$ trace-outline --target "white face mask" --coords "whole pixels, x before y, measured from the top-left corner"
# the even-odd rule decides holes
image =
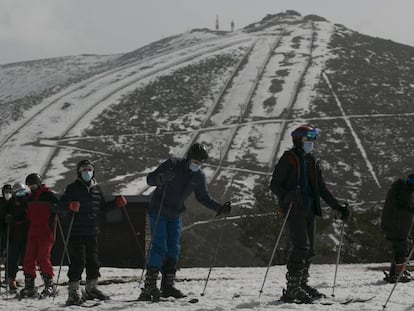
[[[4,197],[6,201],[11,199],[12,195],[11,193],[6,193],[5,192]]]
[[[308,154],[312,152],[313,151],[314,143],[313,141],[304,141],[303,144],[303,149],[306,154]]]
[[[190,162],[190,167],[189,167],[191,171],[196,172],[199,170],[200,170],[201,166],[201,165],[196,164],[192,162]]]
[[[93,171],[82,171],[81,173],[81,177],[85,182],[89,182],[92,178],[93,175]]]

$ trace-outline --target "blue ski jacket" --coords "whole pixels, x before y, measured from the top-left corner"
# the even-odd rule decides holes
[[[160,208],[163,194],[164,198],[160,214],[170,218],[177,218],[181,216],[186,209],[185,200],[194,192],[196,199],[206,207],[216,212],[221,208],[221,204],[212,198],[208,192],[205,174],[202,169],[194,172],[189,169],[189,160],[184,158],[170,158],[164,162],[156,169],[147,176],[147,184],[151,186],[157,186],[152,195],[150,203],[150,208],[151,212],[156,211],[158,212]],[[163,185],[157,184],[157,176],[168,170],[172,170],[175,175],[172,181]]]

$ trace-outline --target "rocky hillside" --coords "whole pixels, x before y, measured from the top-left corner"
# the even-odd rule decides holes
[[[159,41],[125,54],[104,56],[88,55],[11,64],[0,66],[0,158],[3,165],[2,183],[18,181],[33,171],[41,172],[47,183],[59,192],[74,178],[73,168],[78,160],[85,157],[92,158],[97,164],[97,176],[106,192],[147,195],[152,191],[145,183],[145,175],[169,156],[183,156],[193,141],[202,142],[209,147],[210,160],[205,169],[212,195],[220,201],[231,199],[236,203],[235,215],[250,213],[255,207],[254,187],[266,189],[275,162],[290,145],[290,131],[300,124],[311,123],[323,131],[315,151],[321,159],[326,182],[339,199],[348,201],[353,207],[354,215],[368,211],[377,215],[388,186],[395,177],[410,172],[413,161],[411,128],[414,116],[413,94],[414,90],[414,48],[383,39],[369,37],[328,21],[316,15],[302,16],[294,10],[267,16],[260,21],[235,32],[217,32],[205,29],[198,29]],[[223,230],[224,234],[216,264],[247,265],[258,263],[254,250],[239,244],[239,223],[237,219],[193,226],[183,232],[183,265],[207,265]],[[184,226],[200,220],[210,219],[214,216],[191,199]],[[320,238],[324,245],[334,245],[332,226],[327,226]],[[326,213],[327,221],[332,214]]]

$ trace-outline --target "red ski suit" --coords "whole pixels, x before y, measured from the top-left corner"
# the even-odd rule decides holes
[[[29,228],[26,248],[24,262],[24,271],[25,275],[29,275],[35,278],[36,276],[36,261],[39,266],[42,275],[54,276],[53,268],[50,259],[51,250],[55,239],[56,217],[55,212],[52,212],[52,206],[57,203],[57,199],[51,190],[44,185],[42,185],[38,190],[31,194],[29,198],[27,216],[30,223]]]

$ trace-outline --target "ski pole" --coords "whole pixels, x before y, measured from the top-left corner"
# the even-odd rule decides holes
[[[149,261],[149,256],[152,246],[154,238],[155,233],[158,225],[161,213],[162,208],[164,203],[165,196],[167,188],[167,184],[165,184],[160,204],[160,208],[159,208],[155,224],[153,230],[151,230],[151,237],[150,241],[145,258],[145,261],[144,266],[142,271],[141,276],[138,283],[138,288],[140,288],[142,280],[144,275],[145,269]]]
[[[58,271],[58,275],[56,280],[55,287],[54,291],[57,292],[56,291],[60,276],[63,263],[65,255],[65,249],[67,249],[67,247],[70,237],[74,220],[75,216],[75,213],[72,213],[72,214],[69,226],[68,231],[65,242],[64,243],[64,250],[61,257],[60,262],[59,270]],[[53,300],[54,301],[56,295],[54,295]],[[69,253],[68,254],[69,256]]]
[[[200,296],[204,296],[208,281],[209,281],[210,276],[212,269],[217,257],[219,246],[221,243],[222,238],[224,230],[224,226],[223,226],[220,232],[215,251],[211,261],[209,271],[205,283],[203,291]],[[224,222],[226,220],[227,216],[225,216],[224,218]]]
[[[289,208],[286,214],[281,228],[277,239],[273,249],[272,253],[264,278],[261,288],[259,292],[259,299],[261,295],[262,294],[266,279],[272,262],[277,248],[286,224],[288,218],[292,208],[293,202],[290,202],[289,207]]]
[[[383,310],[387,309],[386,308],[386,306],[390,299],[400,279],[405,271],[408,264],[411,259],[412,256],[414,251],[414,245],[411,249],[409,254],[403,266],[401,271],[400,272],[394,285],[386,301],[383,306]]]
[[[69,255],[69,252],[65,243],[65,238],[62,226],[60,220],[59,216],[57,214],[57,222],[59,229],[62,240],[62,241],[64,244],[64,251],[66,255],[68,262],[69,266],[71,263]]]
[[[136,241],[140,254],[144,257],[145,255],[140,243],[137,236],[139,233],[140,232],[136,232],[131,220],[131,219],[127,210],[125,206],[122,206],[122,209],[124,214],[126,218],[130,228],[133,234],[134,238],[135,242]]]
[[[335,287],[336,283],[337,273],[340,257],[341,250],[343,241],[344,229],[344,221],[342,221],[341,228],[339,246],[338,244],[338,249],[336,263],[334,277],[332,292],[331,296],[334,297],[335,297],[334,290],[335,292]]]

